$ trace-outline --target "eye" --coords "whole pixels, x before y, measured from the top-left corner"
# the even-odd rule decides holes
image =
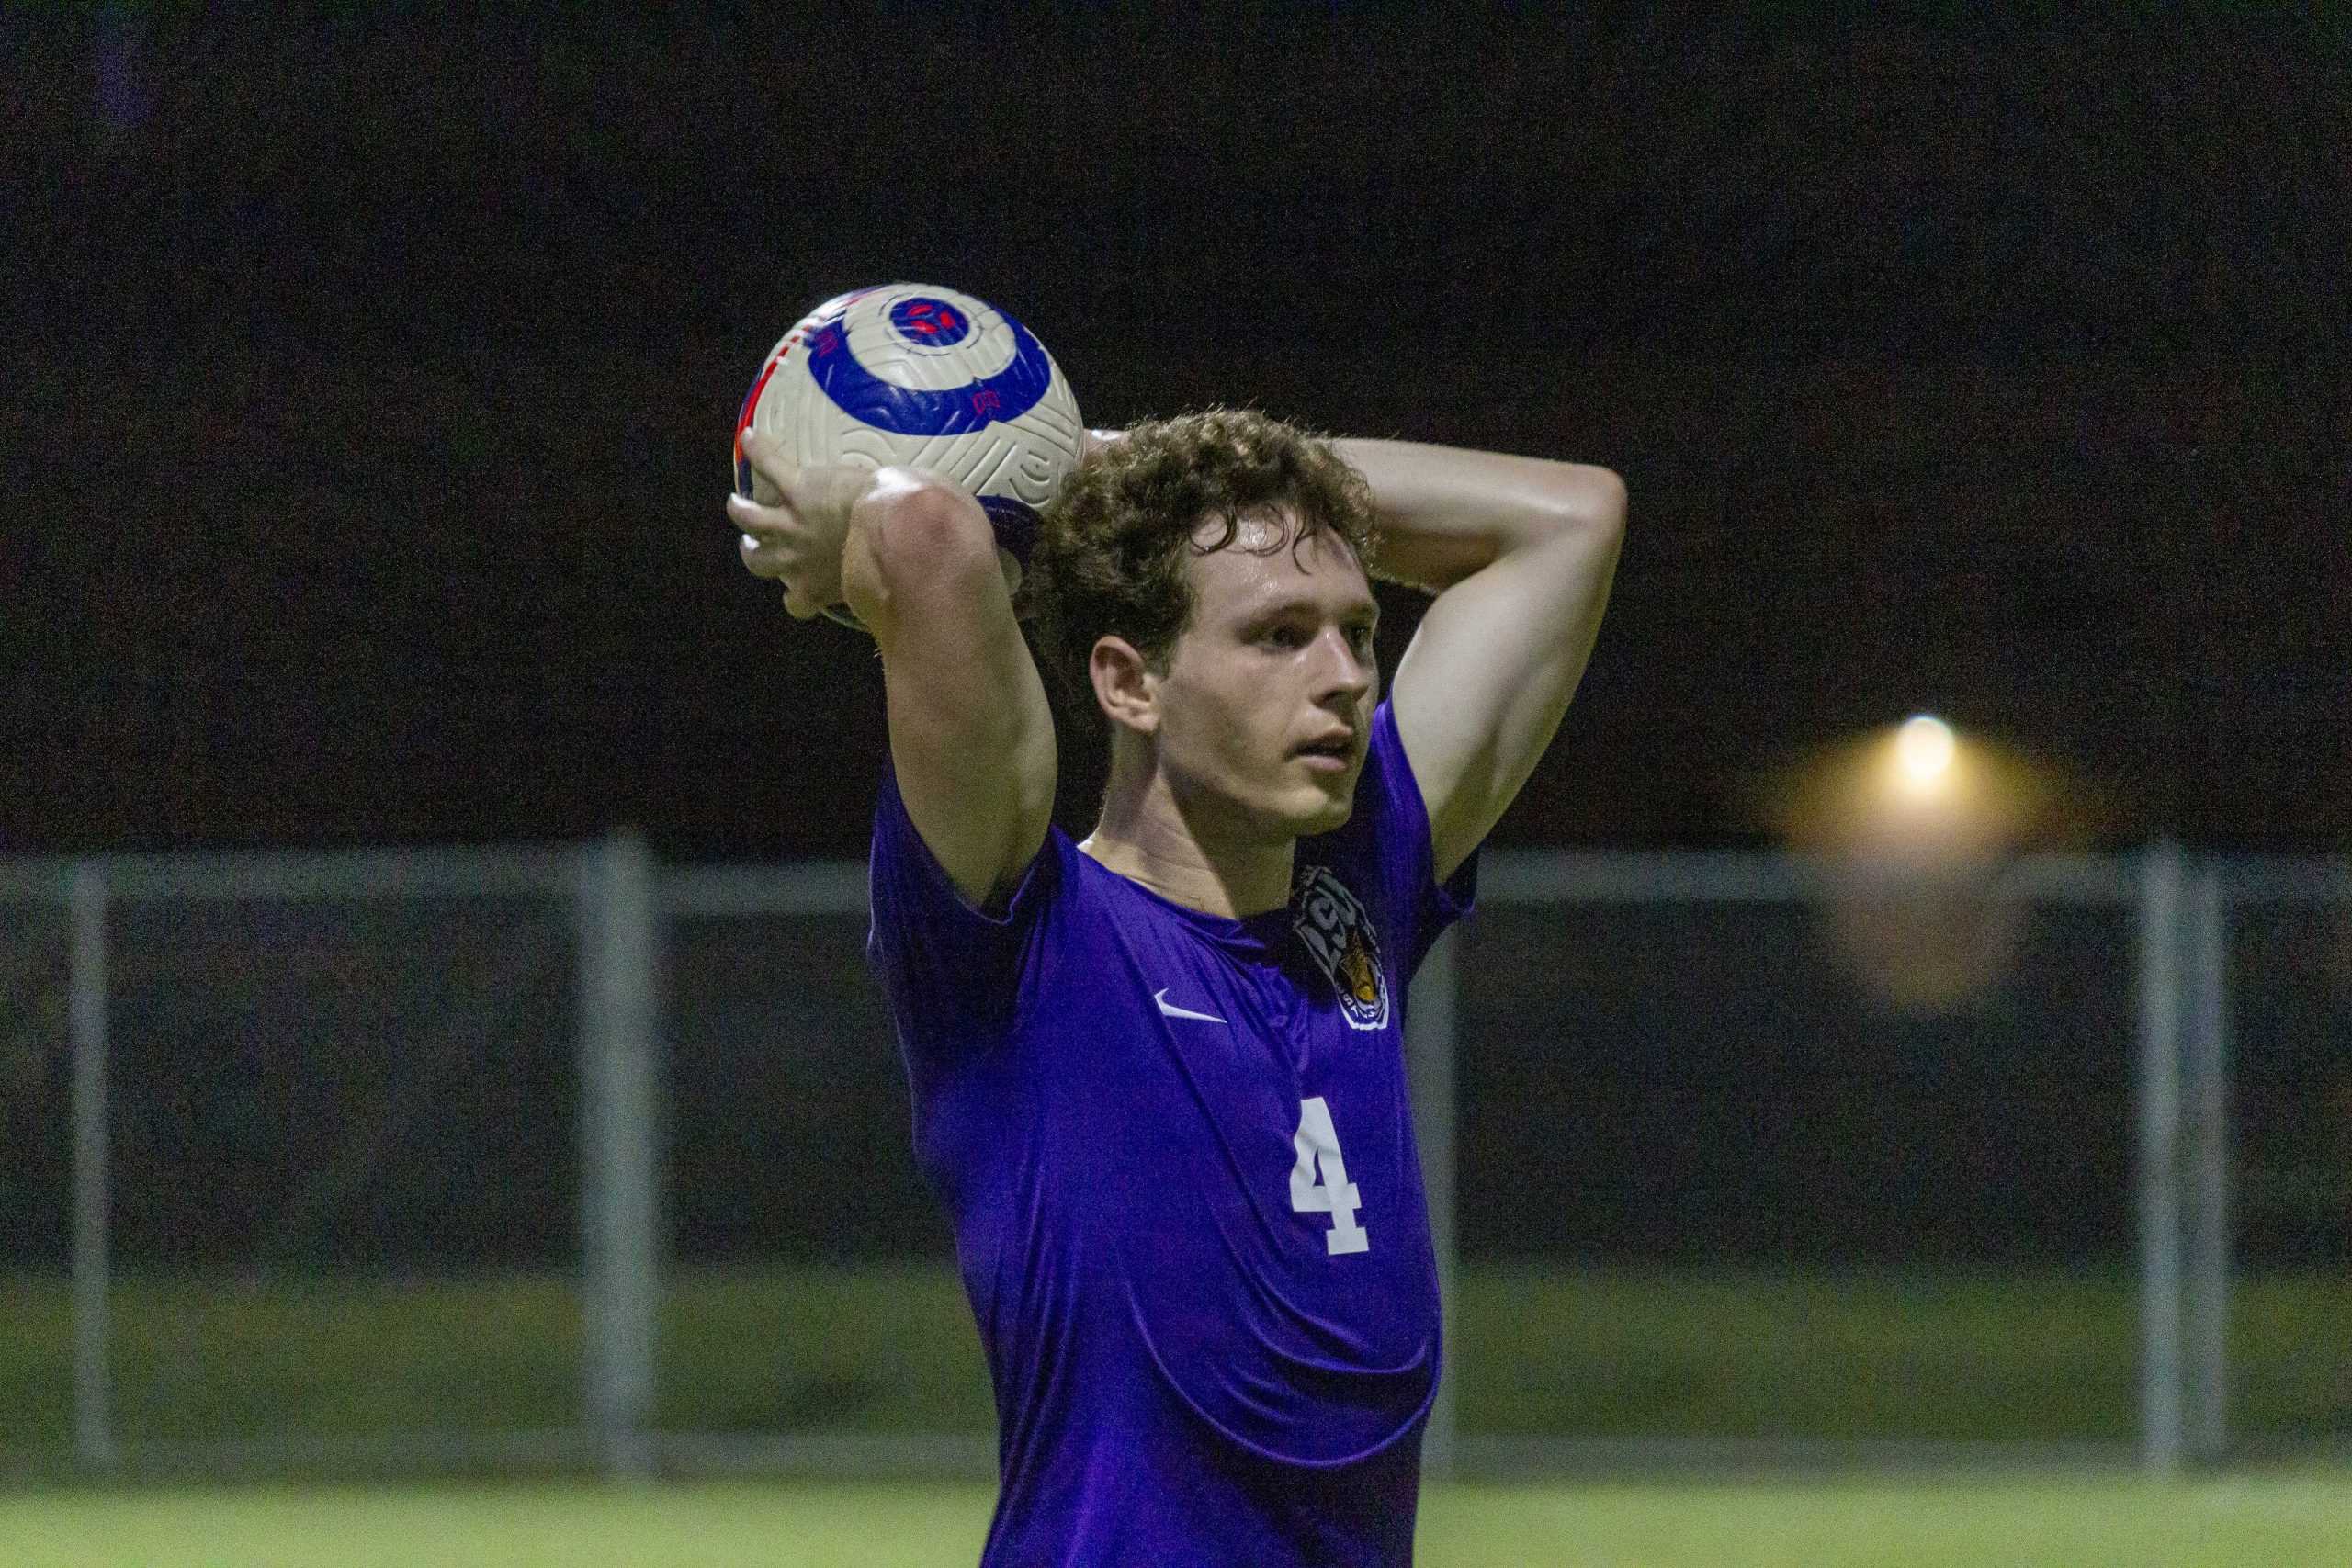
[[[1283,625],[1269,628],[1260,636],[1259,641],[1265,646],[1279,649],[1295,649],[1304,645],[1304,635],[1296,626]]]

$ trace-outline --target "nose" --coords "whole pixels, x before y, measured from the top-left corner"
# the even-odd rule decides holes
[[[1349,632],[1343,627],[1326,626],[1317,639],[1318,654],[1315,671],[1317,701],[1326,703],[1340,700],[1351,703],[1370,690],[1376,674],[1369,653],[1360,654]]]

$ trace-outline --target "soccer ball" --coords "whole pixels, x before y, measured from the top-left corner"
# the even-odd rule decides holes
[[[1009,587],[1017,589],[1036,537],[1038,513],[1079,460],[1084,427],[1069,385],[1042,344],[1015,318],[971,296],[944,287],[899,283],[861,289],[826,300],[792,327],[766,357],[741,406],[733,440],[737,491],[764,503],[778,499],[746,461],[741,436],[747,428],[782,436],[784,448],[800,464],[913,465],[943,475],[973,492],[991,519]],[[851,626],[859,624],[844,605],[826,612]]]

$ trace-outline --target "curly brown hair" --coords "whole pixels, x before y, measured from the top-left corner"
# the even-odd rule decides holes
[[[1370,487],[1328,440],[1251,410],[1216,409],[1139,424],[1090,454],[1043,513],[1028,585],[1041,654],[1071,697],[1093,708],[1088,666],[1093,646],[1105,634],[1121,637],[1160,670],[1196,608],[1185,559],[1233,546],[1243,517],[1269,507],[1287,507],[1301,519],[1290,547],[1327,527],[1346,542],[1369,573],[1376,540]],[[1194,536],[1202,523],[1221,520],[1224,531],[1204,544]]]

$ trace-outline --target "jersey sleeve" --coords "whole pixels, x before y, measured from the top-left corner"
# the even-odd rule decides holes
[[[1001,909],[974,908],[942,867],[908,814],[892,773],[886,768],[876,808],[869,871],[871,911],[868,954],[886,988],[901,1045],[912,1065],[944,1059],[998,1043],[1014,1022],[1023,977],[1043,915],[1058,882],[1056,829],[1050,833]]]
[[[1475,908],[1479,852],[1474,851],[1444,883],[1436,880],[1430,823],[1425,803],[1404,750],[1389,701],[1384,699],[1375,709],[1371,740],[1350,821],[1324,840],[1324,858],[1337,869],[1379,889],[1382,907],[1374,912],[1385,941],[1395,942],[1402,976],[1408,979],[1443,931]]]

